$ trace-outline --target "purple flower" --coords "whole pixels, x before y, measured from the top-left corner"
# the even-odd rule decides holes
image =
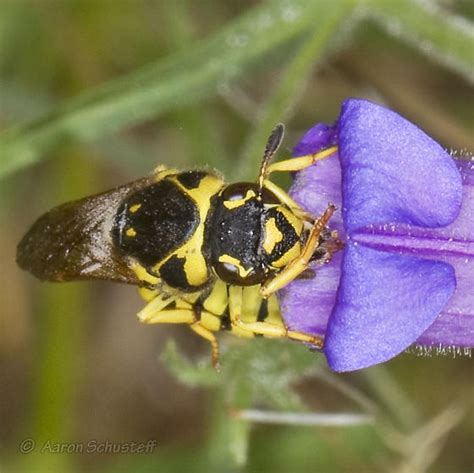
[[[334,144],[338,144],[338,153],[297,174],[290,193],[305,209],[315,215],[320,215],[331,201],[340,209],[330,222],[331,229],[336,229],[346,246],[325,265],[313,265],[317,276],[311,280],[296,280],[279,293],[284,318],[291,329],[325,336],[324,351],[330,367],[336,371],[348,371],[364,368],[390,359],[414,344],[441,347],[472,347],[474,343],[474,166],[472,161],[457,162],[438,144],[417,127],[392,111],[365,100],[349,99],[344,102],[337,124],[332,127],[320,124],[309,130],[294,149],[294,156],[308,155]]]

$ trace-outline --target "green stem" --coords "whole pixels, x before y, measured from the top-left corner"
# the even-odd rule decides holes
[[[354,1],[338,1],[335,6],[329,9],[320,11],[312,33],[307,38],[300,48],[298,52],[285,69],[276,88],[269,95],[269,100],[265,106],[257,127],[246,144],[243,154],[243,159],[239,167],[239,177],[248,179],[255,176],[255,171],[258,167],[266,141],[272,129],[277,123],[289,118],[301,97],[304,87],[310,79],[313,71],[327,49],[331,38],[335,36],[336,32],[344,20],[349,17],[354,6]]]
[[[158,116],[166,111],[189,105],[216,92],[220,85],[230,82],[259,65],[267,64],[276,56],[268,57],[271,52],[279,51],[281,46],[297,39],[313,26],[313,19],[317,16],[319,3],[311,0],[292,0],[291,8],[280,0],[271,0],[248,11],[208,40],[198,42],[195,46],[121,78],[107,83],[68,101],[43,118],[9,130],[0,137],[0,176],[4,176],[43,158],[60,143],[69,140],[90,141],[153,117]]]
[[[202,164],[203,162],[212,167],[222,168],[227,161],[225,158],[226,154],[218,132],[220,128],[216,122],[215,115],[210,107],[202,107],[192,106],[176,110],[173,114],[172,119],[175,123],[178,130],[183,130],[189,144],[189,161],[196,164]],[[170,52],[184,50],[192,45],[194,34],[193,20],[190,14],[188,0],[176,0],[176,1],[164,3],[163,13],[168,33]]]
[[[393,35],[402,39],[431,58],[443,64],[466,78],[470,83],[474,83],[474,24],[465,18],[454,15],[444,8],[439,7],[434,1],[430,2],[410,0],[367,0],[369,16],[374,18],[385,30]]]

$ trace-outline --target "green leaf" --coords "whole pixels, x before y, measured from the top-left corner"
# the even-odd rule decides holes
[[[177,348],[174,340],[169,340],[166,345],[161,357],[163,361],[172,374],[182,383],[190,387],[201,386],[213,386],[220,383],[219,374],[211,365],[209,356],[198,363],[194,363],[181,354]]]
[[[7,131],[0,138],[0,177],[4,176],[41,159],[59,144],[67,140],[90,141],[171,110],[186,106],[214,93],[221,87],[259,65],[267,64],[277,56],[268,57],[271,52],[279,52],[283,45],[298,39],[316,24],[315,20],[325,8],[330,8],[331,1],[294,0],[290,3],[282,0],[272,0],[248,11],[209,39],[195,44],[195,46],[150,65],[129,75],[82,94],[59,107],[54,111],[40,119]]]
[[[387,32],[405,41],[428,56],[465,77],[469,82],[474,83],[474,24],[465,18],[454,15],[445,9],[437,6],[436,2],[423,2],[411,0],[388,0],[384,1],[370,0],[368,12]]]
[[[354,1],[346,1],[333,2],[331,7],[326,6],[318,15],[318,20],[315,24],[313,29],[302,44],[297,53],[284,70],[278,84],[270,94],[268,102],[264,105],[258,126],[247,142],[243,153],[244,160],[239,168],[239,177],[248,178],[251,170],[257,168],[263,151],[263,146],[275,124],[287,119],[301,97],[301,93],[310,78],[314,68],[321,59],[332,39],[344,20],[349,17],[354,6]]]

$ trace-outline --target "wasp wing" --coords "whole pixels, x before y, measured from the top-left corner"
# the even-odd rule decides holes
[[[112,190],[58,206],[39,218],[22,239],[17,248],[17,262],[19,266],[43,280],[58,281],[97,279],[109,280],[137,285],[144,285],[131,269],[126,257],[117,252],[113,245],[111,232],[118,207],[124,198],[131,192],[144,187],[150,182],[150,178],[143,178]]]

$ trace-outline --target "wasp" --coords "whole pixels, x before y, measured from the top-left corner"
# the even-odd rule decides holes
[[[276,292],[297,278],[315,276],[308,267],[311,261],[327,262],[340,247],[336,232],[329,229],[328,223],[336,208],[330,204],[321,216],[314,217],[303,210],[287,193],[268,178],[275,171],[295,172],[299,171],[333,154],[338,148],[331,147],[315,154],[269,163],[283,141],[284,125],[278,124],[271,133],[264,151],[257,182],[240,182],[227,184],[218,173],[200,170],[179,171],[159,165],[151,175],[108,191],[58,206],[40,217],[32,226],[18,245],[16,262],[41,280],[60,281],[99,279],[126,283],[136,286],[147,303],[137,316],[145,324],[173,323],[185,324],[211,344],[213,365],[218,366],[219,346],[215,333],[223,329],[242,337],[282,337],[306,343],[317,349],[323,348],[323,339],[313,335],[291,330],[286,326],[281,316]]]

